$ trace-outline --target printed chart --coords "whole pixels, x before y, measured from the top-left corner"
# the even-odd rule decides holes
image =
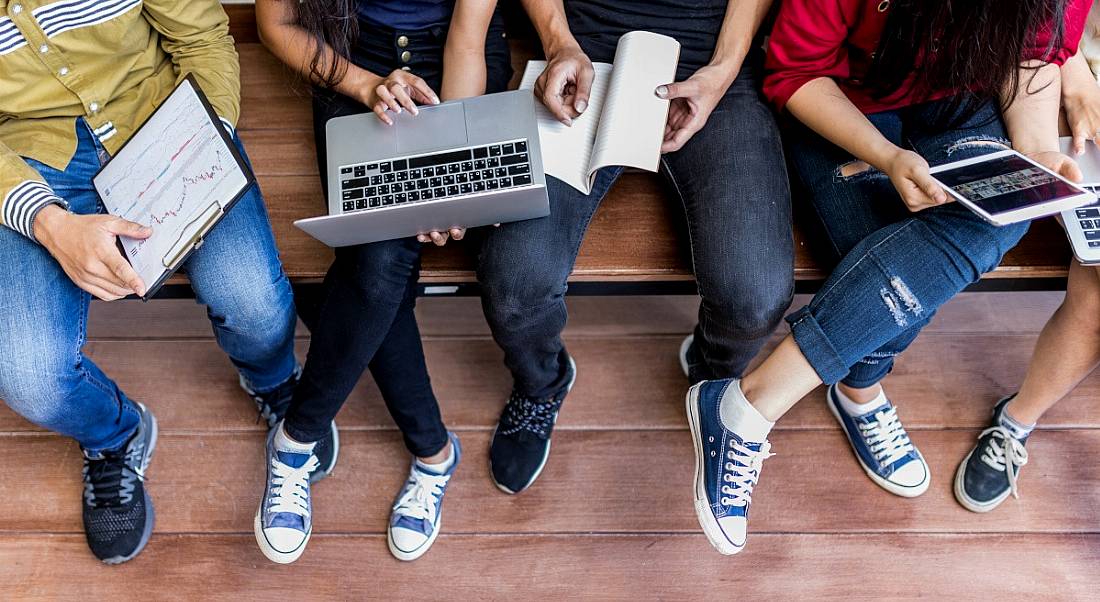
[[[147,240],[121,239],[127,258],[148,286],[159,280],[171,266],[171,260],[190,247],[189,242],[209,221],[210,216],[219,215],[249,182],[188,79],[166,99],[154,114],[96,177],[95,185],[109,213],[151,227],[154,234]]]

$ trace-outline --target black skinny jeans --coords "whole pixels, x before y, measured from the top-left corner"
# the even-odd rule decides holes
[[[322,438],[367,366],[411,454],[422,457],[438,453],[447,443],[447,432],[432,390],[414,312],[420,264],[421,244],[414,237],[335,249],[335,259],[326,276],[317,313],[311,320],[312,339],[301,381],[286,416],[286,430],[296,441],[311,442]],[[406,66],[440,93],[446,27],[414,31],[396,31],[361,22],[359,39],[352,51],[352,62],[374,73],[383,75]],[[313,111],[318,163],[322,174],[326,173],[325,124],[332,117],[365,112],[370,109],[349,98],[326,90],[314,89]],[[500,14],[493,17],[486,40],[487,92],[504,91],[512,74],[509,51]]]

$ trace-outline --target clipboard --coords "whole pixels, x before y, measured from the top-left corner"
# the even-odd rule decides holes
[[[148,289],[142,301],[148,301],[203,243],[214,228],[256,182],[256,178],[193,75],[187,74],[151,115],[143,121],[131,137],[93,177],[93,183],[108,212],[153,228],[153,234],[147,242],[120,238],[117,243],[120,251],[145,280]],[[219,164],[210,166],[210,157],[217,157]],[[179,139],[185,141],[177,150]],[[155,244],[144,247],[156,238]]]

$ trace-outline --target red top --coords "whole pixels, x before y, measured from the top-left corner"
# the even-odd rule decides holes
[[[876,99],[862,84],[861,79],[869,70],[887,19],[890,0],[783,0],[769,40],[766,64],[768,72],[763,85],[764,95],[781,110],[795,92],[808,82],[821,77],[831,77],[852,102],[865,114],[894,109],[951,95],[952,91],[937,91],[925,97],[915,96],[912,77],[897,91],[886,98]],[[1063,46],[1047,53],[1051,33],[1047,27],[1032,44],[1027,59],[1043,59],[1060,65],[1075,54],[1083,32],[1091,0],[1070,0],[1067,8]]]

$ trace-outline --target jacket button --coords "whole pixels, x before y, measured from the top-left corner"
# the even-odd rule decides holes
[[[403,48],[407,46],[409,42],[409,40],[407,36],[402,35],[397,38],[397,45]]]
[[[401,61],[407,63],[411,60],[411,56],[412,56],[410,52],[406,50],[401,53],[400,57]]]
[[[11,6],[11,12],[14,16],[14,14],[19,14],[21,13],[23,9],[22,5],[17,3]]]

